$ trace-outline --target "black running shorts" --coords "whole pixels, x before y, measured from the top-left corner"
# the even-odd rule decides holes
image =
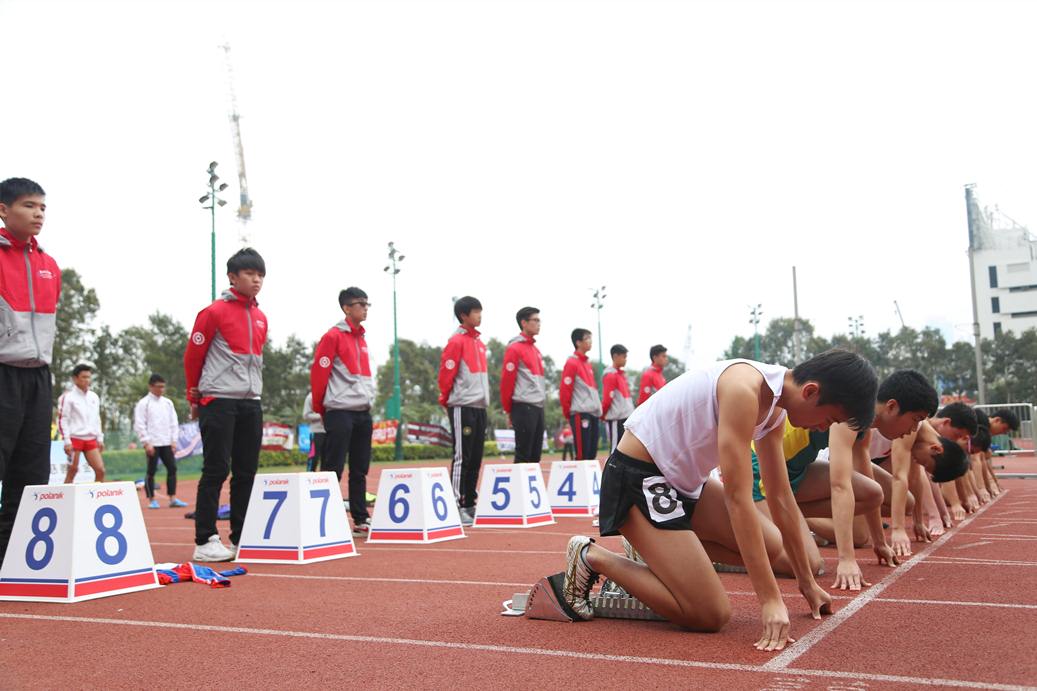
[[[682,495],[666,481],[658,467],[653,464],[631,458],[616,450],[611,455],[605,465],[602,476],[599,513],[600,536],[620,535],[619,529],[625,522],[630,511],[634,506],[656,528],[670,530],[691,530],[691,519],[697,500]]]

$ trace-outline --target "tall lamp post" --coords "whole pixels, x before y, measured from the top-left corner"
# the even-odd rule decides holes
[[[758,304],[750,308],[750,313],[751,317],[749,322],[754,326],[754,359],[759,361],[761,357],[761,352],[760,339],[758,331],[758,327],[762,314],[762,304]]]
[[[593,300],[591,308],[596,310],[597,318],[597,337],[599,354],[598,365],[599,365],[597,374],[599,389],[601,386],[604,368],[603,355],[603,347],[601,323],[601,311],[603,307],[605,297],[607,297],[605,292],[606,286],[603,285],[594,291],[592,295]]]
[[[848,317],[848,324],[851,335],[855,338],[863,338],[865,335],[864,323],[862,314],[856,317],[852,316]]]
[[[218,162],[212,161],[209,165],[207,171],[209,175],[209,193],[199,198],[199,203],[203,204],[203,209],[211,211],[211,301],[215,301],[216,289],[216,253],[215,212],[216,208],[224,206],[227,202],[217,197],[217,193],[226,190],[228,186],[225,182],[216,187],[219,178],[215,172]],[[208,205],[204,206],[207,201]]]
[[[388,255],[389,263],[383,270],[391,274],[393,286],[393,324],[394,334],[393,349],[394,375],[393,392],[386,405],[386,417],[397,420],[397,431],[395,441],[395,460],[403,460],[402,397],[400,382],[400,362],[397,323],[397,308],[396,277],[400,272],[398,265],[406,257],[394,247],[394,243],[390,241],[388,245],[389,250]]]

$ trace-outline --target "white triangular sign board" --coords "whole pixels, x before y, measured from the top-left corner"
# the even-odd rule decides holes
[[[547,491],[539,464],[535,463],[517,463],[513,464],[486,464],[483,468],[473,527],[532,527],[555,523],[546,495]]]
[[[371,526],[367,542],[374,543],[429,543],[466,537],[460,522],[460,516],[446,468],[432,468],[385,469],[381,473]]]
[[[136,490],[132,482],[26,486],[24,490],[12,534],[0,573],[0,600],[74,602],[159,587],[152,554]]]
[[[552,463],[548,486],[548,494],[552,512],[556,517],[597,515],[599,508],[601,468],[597,460],[585,460],[583,461],[556,461]]]

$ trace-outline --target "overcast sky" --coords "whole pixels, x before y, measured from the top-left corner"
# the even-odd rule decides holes
[[[293,333],[312,342],[339,318],[337,291],[358,284],[372,297],[367,336],[374,359],[384,361],[392,338],[391,283],[382,269],[390,239],[406,254],[399,277],[400,336],[440,345],[454,328],[450,297],[472,293],[485,305],[483,335],[506,340],[516,333],[515,310],[528,303],[542,309],[541,350],[561,361],[569,352],[572,327],[596,328],[590,289],[605,283],[604,341],[631,347],[631,368],[646,366],[648,346],[659,341],[683,358],[689,324],[695,362],[717,358],[735,334],[751,335],[748,305],[762,302],[764,319],[793,315],[792,266],[798,266],[800,312],[825,336],[847,331],[847,316],[863,315],[867,334],[898,327],[894,299],[911,327],[937,326],[951,339],[969,338],[971,319],[964,184],[977,183],[979,200],[1032,227],[1037,221],[1037,138],[1033,32],[1037,5],[1019,2],[491,2],[129,2],[0,0],[4,81],[0,126],[0,177],[31,176],[48,190],[48,218],[40,243],[99,292],[101,321],[121,330],[159,309],[188,324],[209,299],[209,215],[199,207],[210,159],[231,186],[217,218],[217,267],[238,247],[237,190],[222,42],[230,40],[254,216],[246,231],[267,262],[269,276],[259,298],[277,342]]]

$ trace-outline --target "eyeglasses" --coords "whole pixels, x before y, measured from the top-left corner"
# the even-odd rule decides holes
[[[364,308],[370,307],[371,303],[364,301],[355,301],[347,304],[350,306],[360,306]]]

